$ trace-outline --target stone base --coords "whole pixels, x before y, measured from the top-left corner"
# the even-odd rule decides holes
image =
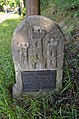
[[[15,98],[19,98],[22,94],[22,90],[19,88],[18,87],[16,83],[13,87],[13,97]]]

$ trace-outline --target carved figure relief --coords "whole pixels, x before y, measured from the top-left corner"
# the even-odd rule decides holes
[[[52,68],[56,68],[56,64],[57,60],[56,62],[57,57],[56,59],[57,55],[57,40],[54,40],[56,39],[50,37],[50,33],[47,35],[46,31],[43,27],[43,29],[39,26],[35,26],[30,29],[28,29],[29,39],[30,39],[29,42],[24,41],[20,41],[17,43],[18,51],[19,58],[21,63],[24,64],[30,64],[29,67],[29,68],[38,69]]]

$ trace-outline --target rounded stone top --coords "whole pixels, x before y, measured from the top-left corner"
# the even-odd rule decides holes
[[[34,16],[30,16],[24,19],[16,29],[14,33],[14,34],[19,31],[19,29],[23,28],[22,27],[27,25],[27,24],[31,26],[39,26],[44,29],[46,30],[46,32],[50,31],[51,28],[52,30],[52,26],[56,25],[54,21],[50,20],[50,19],[43,16],[37,15],[32,15]]]
[[[52,20],[49,19],[49,18],[43,16],[40,16],[40,15],[33,15],[33,16],[29,16],[26,19],[28,19],[28,20],[40,20],[41,21],[43,20],[43,21],[46,21],[50,23],[52,23]],[[32,22],[33,22],[33,21]],[[53,22],[54,23],[54,22]]]
[[[35,16],[31,16],[27,17],[26,21],[30,22],[32,25],[36,25],[36,24],[40,26],[42,29],[42,27],[46,29],[47,30],[51,29],[52,25],[56,24],[51,20],[50,19],[43,16],[37,15],[33,15]]]

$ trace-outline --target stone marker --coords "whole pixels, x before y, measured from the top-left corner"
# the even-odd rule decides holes
[[[22,22],[16,29],[13,35],[12,46],[12,52],[14,65],[15,69],[16,79],[16,83],[13,87],[13,96],[16,97],[21,96],[19,95],[24,94],[30,92],[36,92],[42,90],[47,92],[48,91],[57,90],[59,91],[62,87],[62,75],[63,71],[62,69],[63,65],[64,49],[64,37],[62,32],[60,28],[53,22],[49,19],[45,17],[36,15],[35,16],[31,16],[22,21]]]

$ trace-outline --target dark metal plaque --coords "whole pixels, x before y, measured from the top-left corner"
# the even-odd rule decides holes
[[[23,89],[24,92],[30,92],[39,91],[40,89],[43,90],[52,90],[56,88],[56,71],[47,70],[45,71],[25,71],[21,73],[22,77]]]

